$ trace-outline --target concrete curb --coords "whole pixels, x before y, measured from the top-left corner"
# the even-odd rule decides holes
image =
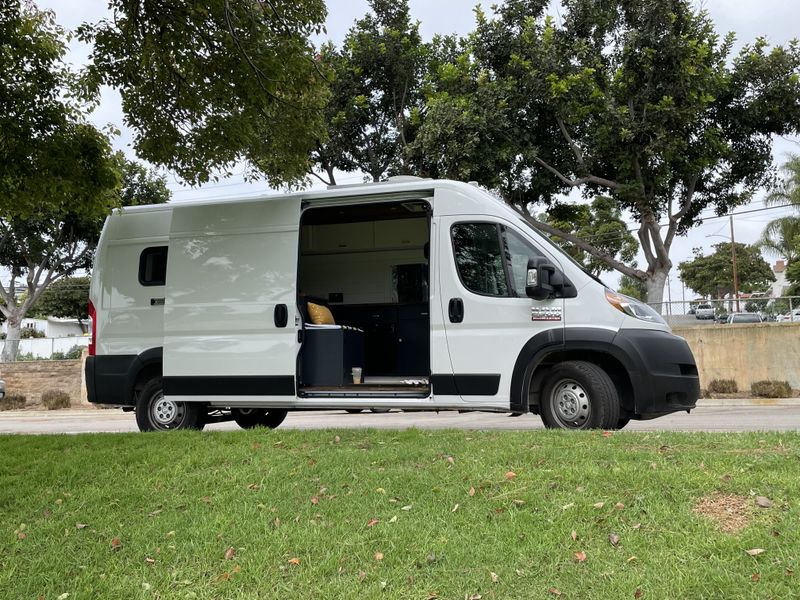
[[[703,407],[713,407],[717,406],[724,407],[749,406],[800,406],[800,398],[707,398],[701,398],[697,404],[698,408]]]

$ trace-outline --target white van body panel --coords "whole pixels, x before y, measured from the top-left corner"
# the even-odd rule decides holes
[[[227,378],[244,377],[281,377],[293,375],[298,347],[295,328],[297,251],[299,230],[300,199],[294,195],[268,202],[258,201],[226,205],[176,206],[173,211],[167,268],[169,275],[164,323],[164,379],[198,376]],[[275,309],[282,303],[288,310],[288,325],[279,329],[275,324]],[[237,397],[241,402],[257,401],[262,396],[243,394]],[[294,396],[274,394],[280,402],[293,400]],[[184,394],[170,392],[167,386],[165,394],[182,398]],[[232,385],[242,385],[242,380],[232,379]]]

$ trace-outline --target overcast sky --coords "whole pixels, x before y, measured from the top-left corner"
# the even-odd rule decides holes
[[[765,36],[772,44],[782,44],[799,35],[797,24],[800,20],[800,2],[796,0],[771,0],[764,2],[749,0],[707,0],[699,4],[708,10],[721,34],[730,31],[736,32],[737,44],[735,50],[761,36]],[[422,36],[427,39],[438,33],[445,34],[452,33],[465,34],[474,28],[474,0],[410,0],[412,17],[420,21]],[[172,174],[168,174],[168,181],[175,202],[204,197],[226,197],[263,192],[265,183],[246,184],[237,176],[195,189],[183,185]],[[55,10],[57,22],[71,30],[84,21],[96,21],[108,15],[105,2],[93,0],[35,0],[40,7]],[[688,236],[675,241],[671,255],[674,264],[691,257],[692,247],[710,248],[712,244],[726,241],[714,235],[729,235],[728,219],[717,219],[708,221],[690,232]],[[327,35],[322,38],[340,42],[355,20],[368,10],[367,0],[328,0]],[[91,119],[98,125],[113,124],[123,132],[114,142],[116,147],[135,157],[130,147],[131,133],[124,126],[119,95],[112,90],[104,90],[101,104]],[[757,239],[766,222],[780,215],[783,211],[772,210],[736,218],[736,242],[751,243]],[[777,139],[774,146],[775,162],[780,164],[789,152],[800,153],[800,143],[795,139],[789,140]],[[73,41],[69,59],[75,65],[85,64],[90,48]],[[671,295],[673,300],[680,300],[682,291],[674,269],[671,278]],[[361,175],[351,174],[336,180],[343,184],[361,181]],[[741,207],[738,211],[760,207],[763,194],[759,193],[749,207]],[[617,280],[616,275],[608,274],[604,277],[610,284]],[[775,256],[765,256],[770,263],[774,263]],[[551,10],[557,16],[556,3]],[[640,256],[639,263],[642,267],[645,261]]]

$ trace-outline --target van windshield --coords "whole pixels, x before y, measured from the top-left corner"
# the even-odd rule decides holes
[[[546,234],[538,229],[526,220],[524,218],[520,218],[520,222],[529,229],[535,232],[538,238],[540,238],[544,240],[561,255],[567,259],[575,265],[591,278],[608,289],[612,288],[605,284],[600,278],[589,271],[586,268],[567,253]]]

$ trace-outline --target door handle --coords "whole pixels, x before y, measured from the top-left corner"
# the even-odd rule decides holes
[[[277,328],[283,328],[287,326],[288,320],[288,309],[286,304],[276,304],[274,311],[274,323]]]
[[[453,323],[459,323],[463,321],[464,313],[464,308],[462,299],[458,298],[452,298],[449,302],[448,315],[449,313],[449,320]]]

